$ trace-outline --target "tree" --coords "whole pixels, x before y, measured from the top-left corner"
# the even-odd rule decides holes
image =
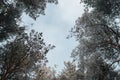
[[[92,7],[94,11],[101,12],[106,15],[112,17],[119,16],[120,12],[120,1],[118,0],[82,0],[80,1],[86,5],[86,6],[91,7]]]
[[[78,64],[80,72],[84,74],[81,75],[83,76],[82,80],[94,80],[92,79],[99,80],[105,80],[107,78],[107,80],[111,79],[111,78],[113,79],[113,76],[112,76],[107,77],[108,75],[111,74],[111,70],[113,70],[112,74],[114,71],[115,67],[119,66],[120,56],[119,49],[120,51],[120,46],[119,42],[120,38],[119,26],[114,24],[114,22],[108,22],[112,20],[105,19],[107,18],[103,16],[105,15],[104,14],[95,12],[94,11],[88,12],[86,11],[83,15],[82,17],[78,18],[78,19],[75,26],[72,30],[72,32],[76,38],[79,42],[79,45],[73,50],[73,54],[71,55],[75,58],[78,58],[79,66]],[[114,77],[115,78],[117,78],[118,74],[118,72]],[[104,73],[104,69],[105,67],[105,71]],[[115,63],[117,65],[114,65]],[[103,74],[105,75],[100,75]],[[103,67],[101,67],[102,65]],[[114,69],[113,67],[114,66]]]
[[[30,33],[31,34],[23,33],[20,35],[16,36],[16,38],[12,41],[8,41],[4,46],[0,48],[1,49],[0,52],[0,79],[3,80],[33,80],[34,76],[35,77],[37,76],[34,74],[37,68],[37,71],[41,72],[42,70],[42,65],[45,65],[48,61],[46,57],[46,55],[50,49],[54,48],[54,46],[49,45],[47,46],[43,40],[42,35],[42,33],[35,32],[33,29]]]
[[[36,71],[35,75],[36,73],[36,78],[33,80],[57,80],[56,77],[55,73],[57,72],[53,69],[55,68],[49,67],[47,67],[43,65],[41,68],[42,70],[42,72],[39,72],[37,69]]]
[[[21,18],[22,13],[24,12],[29,15],[29,16],[35,20],[36,20],[36,19],[40,14],[44,14],[42,15],[46,14],[44,13],[46,6],[47,3],[53,3],[57,4],[59,2],[56,0],[1,0],[0,5],[0,41],[1,41],[8,38],[8,37],[13,35],[18,34],[24,31],[25,27],[24,26],[20,26]]]
[[[35,72],[37,70],[40,74],[42,70],[41,66],[45,65],[47,61],[46,55],[50,49],[51,49],[55,46],[48,45],[48,47],[44,42],[42,38],[42,33],[35,32],[33,29],[30,34],[28,34],[24,32],[25,28],[25,26],[20,26],[21,22],[21,16],[24,12],[25,13],[35,20],[40,14],[44,15],[46,13],[44,13],[47,3],[53,3],[57,4],[59,2],[56,0],[1,0],[0,5],[0,41],[2,41],[11,37],[11,36],[15,35],[17,36],[12,37],[12,40],[7,40],[3,46],[0,46],[1,51],[0,52],[0,79],[3,80],[32,80],[38,77],[36,76]]]
[[[76,65],[73,63],[69,61],[68,62],[64,62],[65,68],[64,68],[59,76],[59,80],[77,80],[76,72],[77,70],[76,69]]]

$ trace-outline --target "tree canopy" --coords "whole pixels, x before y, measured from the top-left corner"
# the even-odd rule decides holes
[[[86,6],[91,7],[95,10],[93,11],[101,12],[106,15],[109,16],[113,17],[118,16],[119,16],[120,10],[120,1],[118,0],[81,0],[81,2],[83,2]]]
[[[24,33],[20,35],[16,36],[15,40],[8,42],[7,43],[7,44],[2,47],[1,46],[0,61],[1,69],[0,67],[1,74],[0,72],[1,78],[1,80],[9,80],[7,79],[14,80],[29,80],[30,76],[31,78],[32,72],[34,72],[37,68],[37,72],[38,71],[41,73],[40,71],[42,71],[41,69],[42,65],[45,65],[48,61],[46,57],[46,53],[47,54],[49,50],[54,48],[54,46],[49,45],[47,46],[44,42],[42,37],[42,33],[35,32],[33,29],[30,34]]]
[[[74,28],[72,28],[72,35],[75,36],[76,40],[80,43],[79,44],[73,51],[72,56],[78,62],[79,74],[84,77],[80,78],[80,79],[85,80],[118,80],[120,76],[119,75],[119,68],[118,70],[120,59],[120,45],[119,40],[120,42],[120,36],[119,23],[116,22],[116,19],[120,20],[119,19],[119,11],[120,7],[119,0],[114,0],[116,1],[110,0],[82,0],[81,2],[85,4],[87,7],[85,10],[84,14],[76,20],[76,22]],[[89,12],[89,7],[93,7],[92,8]],[[116,67],[118,69],[115,71]]]
[[[40,14],[44,15],[45,14],[45,10],[47,3],[53,3],[57,4],[59,2],[56,0],[1,0],[0,5],[0,39],[1,41],[8,38],[9,36],[13,35],[18,34],[24,31],[25,27],[26,26],[20,26],[21,18],[22,13],[24,12],[28,15],[35,20],[36,20],[36,19]]]
[[[47,45],[44,41],[42,33],[37,32],[33,30],[32,29],[30,33],[25,33],[25,25],[21,26],[21,17],[23,13],[24,13],[30,17],[35,20],[41,15],[45,15],[45,10],[47,6],[48,3],[52,3],[56,4],[59,2],[56,0],[1,0],[0,5],[0,42],[5,41],[5,44],[1,44],[0,47],[0,79],[3,80],[119,80],[120,78],[120,23],[117,21],[120,21],[120,1],[118,0],[81,0],[81,3],[84,3],[85,7],[85,11],[84,11],[83,15],[76,20],[75,25],[71,30],[71,35],[74,36],[79,43],[78,44],[73,50],[71,54],[72,59],[73,57],[73,62],[69,61],[64,63],[65,67],[64,68],[59,75],[56,76],[56,74],[54,68],[47,67],[46,64],[48,61],[46,56],[49,51],[50,50],[56,47],[50,44]],[[9,38],[12,37],[9,41],[8,37]]]
[[[47,54],[49,50],[53,49],[55,46],[50,45],[52,44],[46,45],[42,36],[42,33],[36,32],[33,30],[32,29],[30,33],[25,33],[25,25],[21,26],[21,17],[23,13],[27,13],[25,14],[28,15],[33,19],[36,20],[37,17],[42,14],[42,15],[46,14],[44,13],[47,5],[47,3],[52,3],[56,4],[59,2],[56,0],[1,0],[0,3],[0,39],[1,43],[0,48],[0,80],[33,80],[38,79],[38,74],[40,74],[39,77],[40,78],[42,77],[42,73],[44,73],[43,66],[46,67],[46,63],[48,62],[46,55]],[[2,45],[2,41],[6,43]],[[36,73],[37,71],[37,75]],[[8,39],[9,38],[11,39]]]

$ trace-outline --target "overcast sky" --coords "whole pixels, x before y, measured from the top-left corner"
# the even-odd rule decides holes
[[[56,69],[58,73],[59,72],[60,72],[62,68],[63,70],[64,65],[64,61],[68,61],[73,59],[70,58],[70,55],[72,51],[75,47],[77,44],[77,43],[74,38],[68,39],[66,39],[67,35],[69,35],[69,32],[72,27],[74,27],[75,21],[78,17],[80,17],[83,12],[83,6],[81,5],[79,0],[59,0],[59,4],[57,5],[52,4],[48,4],[45,12],[46,15],[45,16],[41,16],[35,21],[26,16],[22,18],[27,26],[32,26],[28,28],[30,30],[31,28],[37,30],[35,31],[43,32],[43,35],[46,43],[55,45],[57,47],[55,48],[48,53],[47,57],[49,61],[48,65],[52,67],[54,67],[55,64],[58,65]],[[31,25],[32,24],[34,25]]]

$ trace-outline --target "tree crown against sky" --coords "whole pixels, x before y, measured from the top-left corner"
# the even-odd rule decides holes
[[[79,18],[76,21],[75,27],[73,29],[73,33],[78,41],[79,43],[78,45],[73,51],[72,57],[75,59],[78,58],[78,69],[76,69],[76,66],[72,63],[71,62],[65,63],[65,67],[66,67],[58,78],[55,78],[54,70],[52,71],[48,69],[48,73],[45,73],[41,74],[43,70],[44,71],[46,72],[46,66],[42,66],[43,64],[47,62],[46,55],[47,52],[54,47],[50,45],[46,46],[42,38],[42,33],[38,33],[33,30],[32,31],[29,36],[28,34],[24,33],[24,28],[20,27],[18,23],[19,19],[23,12],[24,12],[34,19],[40,15],[38,14],[44,14],[44,10],[46,6],[46,1],[47,3],[49,2],[56,3],[56,1],[48,0],[47,1],[43,0],[18,0],[14,2],[6,1],[2,1],[1,21],[1,25],[9,25],[5,23],[9,23],[10,27],[12,22],[14,21],[15,31],[19,33],[13,41],[7,42],[7,44],[1,48],[0,56],[1,62],[0,61],[1,67],[1,72],[2,70],[0,77],[2,80],[11,79],[16,79],[20,80],[23,79],[27,80],[31,79],[35,80],[40,79],[50,80],[48,79],[54,80],[58,79],[63,80],[79,80],[77,79],[86,80],[109,80],[113,79],[114,80],[118,80],[120,76],[118,70],[115,71],[116,67],[120,66],[119,65],[120,57],[120,37],[119,24],[116,23],[115,19],[118,18],[119,10],[119,1],[113,1],[114,5],[114,6],[110,4],[112,0],[105,0],[107,1],[99,0],[98,1],[92,0],[90,1],[86,0],[82,0],[88,7],[90,6],[94,9],[89,12],[90,11],[85,11],[85,13]],[[10,34],[6,36],[7,31],[3,31],[5,30],[12,31],[8,29],[6,29],[2,30],[3,29],[1,26],[1,32],[6,34],[5,35],[4,37],[3,33],[1,39],[2,40],[10,35]],[[14,12],[17,12],[16,16],[13,16]],[[8,18],[11,22],[6,21],[8,17]],[[47,77],[52,76],[52,78],[46,78],[47,75]],[[49,72],[53,74],[49,76]],[[34,75],[30,74],[34,72]],[[118,6],[116,8],[115,5],[116,5]],[[15,25],[17,25],[17,29]],[[4,26],[7,28],[10,28],[8,27]],[[31,78],[31,76],[33,77],[35,78]],[[23,29],[22,31],[19,30]],[[40,3],[38,2],[41,1]],[[40,4],[41,6],[38,5]]]
[[[43,14],[44,16],[44,13],[46,6],[47,3],[53,3],[57,4],[57,0],[6,0],[2,0],[0,3],[0,41],[6,41],[6,44],[0,45],[0,50],[1,48],[0,55],[0,79],[3,80],[25,80],[33,79],[33,78],[37,79],[37,74],[33,74],[37,71],[39,75],[40,78],[42,74],[39,73],[44,73],[41,67],[44,66],[46,66],[46,64],[48,61],[46,57],[47,52],[56,46],[49,45],[47,46],[43,40],[42,35],[42,33],[35,32],[33,29],[30,34],[24,32],[25,28],[25,26],[20,26],[21,21],[21,17],[23,13],[25,13],[35,20],[40,14]],[[16,34],[16,36],[12,37],[10,41],[5,39],[9,38]]]
[[[113,17],[118,16],[119,16],[120,10],[120,1],[118,0],[81,0],[81,2],[85,3],[86,6],[91,7],[95,10],[93,11],[101,12],[106,15],[109,16]]]
[[[74,28],[72,28],[72,33],[76,38],[78,40],[79,44],[73,51],[72,56],[76,61],[77,58],[78,63],[78,67],[80,71],[82,74],[82,80],[92,80],[90,79],[99,80],[107,80],[111,79],[116,80],[114,79],[119,79],[119,70],[118,68],[116,72],[115,69],[119,66],[120,58],[120,45],[119,40],[120,42],[120,36],[119,23],[116,23],[116,19],[120,20],[119,19],[119,10],[120,6],[119,1],[107,0],[82,0],[82,1],[87,7],[87,8],[82,16],[77,19]],[[90,11],[88,11],[90,6],[93,9]],[[115,70],[115,74],[114,76],[110,76],[114,72]],[[91,75],[92,74],[94,75]],[[109,78],[108,76],[109,75]]]
[[[4,0],[1,0],[0,5],[0,39],[1,41],[8,38],[10,36],[16,34],[18,34],[24,31],[25,27],[26,26],[20,26],[21,18],[21,16],[23,12],[25,13],[35,20],[36,20],[36,19],[40,14],[44,15],[45,13],[45,11],[47,3],[53,3],[57,4],[59,2],[56,0],[6,0],[8,1]]]
[[[42,66],[46,66],[45,65],[48,61],[46,57],[46,53],[47,54],[49,50],[54,48],[54,46],[49,45],[47,46],[43,40],[42,35],[42,33],[35,32],[33,29],[30,34],[24,33],[20,35],[17,36],[14,41],[7,42],[7,44],[5,46],[1,47],[0,60],[1,70],[0,68],[1,74],[0,72],[1,78],[1,80],[6,80],[11,79],[9,80],[15,79],[19,80],[23,79],[28,80],[26,79],[30,79],[31,75],[36,71],[40,73],[44,72],[42,70]],[[36,76],[35,74],[34,77]],[[23,76],[24,75],[26,76]]]

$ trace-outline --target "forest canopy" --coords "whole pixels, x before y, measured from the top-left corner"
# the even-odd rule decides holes
[[[42,79],[43,75],[46,71],[45,72],[44,67],[46,67],[46,64],[48,61],[46,57],[47,52],[52,49],[56,46],[52,46],[51,44],[47,45],[46,44],[44,41],[42,33],[36,32],[35,30],[31,30],[31,32],[30,33],[26,33],[25,30],[25,25],[21,26],[21,17],[23,13],[27,13],[25,14],[28,15],[33,19],[36,20],[37,16],[38,18],[40,14],[45,15],[45,10],[48,3],[52,3],[56,4],[59,2],[56,0],[1,0],[0,3],[0,42],[1,40],[0,51],[0,80],[29,80]],[[50,68],[49,70],[52,72],[52,71]],[[1,44],[3,43],[4,41],[4,44]]]
[[[47,4],[49,3],[58,4],[58,0],[1,0],[0,5],[0,44],[1,42],[0,49],[0,80],[119,80],[120,78],[120,22],[119,24],[120,18],[120,1],[118,0],[81,0],[80,3],[83,3],[85,7],[84,12],[75,22],[75,26],[71,29],[70,36],[74,37],[78,43],[78,45],[72,50],[71,56],[73,60],[74,61],[65,61],[64,64],[65,65],[63,70],[57,76],[55,69],[51,67],[45,66],[48,62],[47,56],[46,56],[50,50],[51,50],[56,46],[49,44],[47,44],[44,40],[43,36],[44,36],[42,32],[38,32],[34,30],[29,31],[31,32],[26,33],[26,27],[25,25],[21,26],[22,19],[21,17],[23,13],[24,13],[34,20],[36,20],[41,15],[45,15],[45,9],[47,8]]]

